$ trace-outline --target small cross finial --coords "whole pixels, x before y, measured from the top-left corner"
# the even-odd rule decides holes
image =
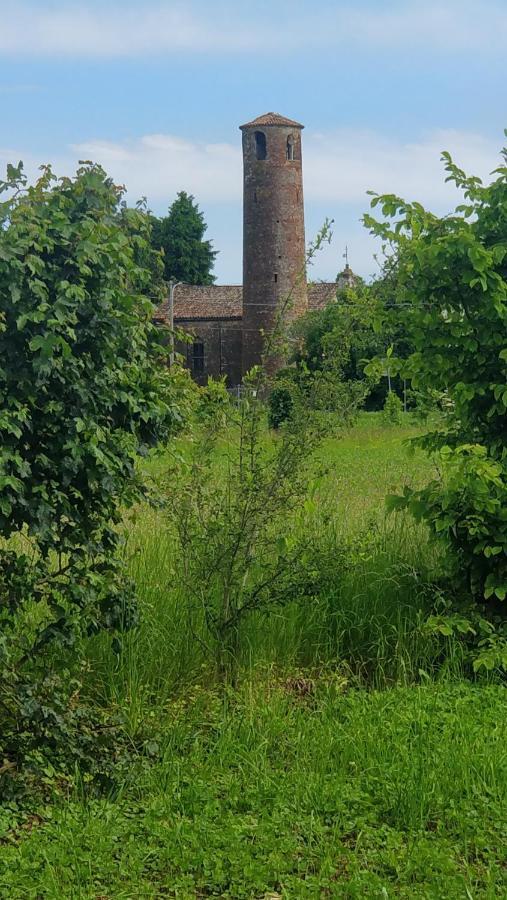
[[[347,244],[345,248],[345,252],[343,255],[346,261],[346,266],[347,268],[349,264],[348,261],[348,248]]]

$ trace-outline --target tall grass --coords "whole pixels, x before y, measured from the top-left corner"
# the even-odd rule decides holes
[[[316,589],[310,596],[250,615],[241,626],[237,653],[239,669],[247,676],[251,669],[274,666],[283,669],[338,667],[372,686],[415,682],[428,675],[458,675],[463,661],[458,642],[429,635],[422,625],[436,602],[432,583],[445,569],[445,560],[423,529],[406,518],[386,517],[381,498],[389,491],[424,477],[427,464],[422,457],[409,457],[403,440],[415,430],[380,428],[376,416],[368,416],[340,440],[330,440],[319,453],[316,465],[327,464],[328,472],[317,479],[313,499],[294,517],[293,530],[312,547],[312,563],[316,571]],[[120,655],[113,655],[106,635],[96,639],[91,648],[93,669],[104,700],[127,708],[131,729],[136,730],[147,710],[162,709],[183,686],[212,677],[204,624],[191,602],[188,587],[177,579],[177,545],[165,523],[163,511],[143,506],[127,524],[126,560],[140,596],[141,624],[123,639]],[[159,458],[154,465],[160,470],[164,463]],[[217,466],[217,479],[223,471]]]
[[[500,686],[476,687],[464,684],[430,684],[379,691],[353,690],[344,679],[320,677],[309,694],[300,693],[291,681],[272,678],[249,680],[229,694],[197,688],[172,704],[157,763],[133,771],[129,784],[113,797],[98,799],[79,793],[55,809],[46,825],[28,828],[20,845],[6,843],[0,853],[0,895],[15,900],[26,897],[83,898],[223,897],[232,900],[314,898],[474,898],[485,900],[506,896],[505,801],[507,794],[507,725],[505,692]]]
[[[0,816],[0,883],[1,897],[93,898],[227,897],[231,900],[312,898],[493,898],[507,896],[506,812],[507,782],[507,702],[504,686],[460,679],[464,663],[460,642],[428,631],[423,624],[440,596],[436,583],[446,572],[447,560],[421,527],[404,517],[386,517],[382,504],[384,494],[426,477],[428,464],[422,457],[408,457],[403,441],[414,429],[381,429],[376,417],[366,417],[340,441],[328,440],[315,464],[330,463],[327,474],[316,476],[312,495],[291,523],[294,536],[313,548],[314,588],[308,596],[253,614],[242,622],[237,651],[238,681],[234,688],[215,681],[204,622],[196,615],[188,585],[177,578],[177,543],[162,510],[143,505],[126,523],[125,560],[139,591],[141,624],[123,637],[121,652],[114,654],[108,636],[96,636],[89,644],[90,693],[124,714],[133,750],[108,796],[96,794],[93,780],[78,779],[65,801],[41,809],[19,837]],[[163,458],[150,465],[163,470]]]

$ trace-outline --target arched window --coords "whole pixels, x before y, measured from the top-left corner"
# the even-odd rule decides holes
[[[293,135],[289,135],[287,139],[286,152],[286,156],[287,160],[291,160],[291,161],[295,159],[295,148],[294,139]]]
[[[255,131],[255,144],[256,156],[257,160],[266,160],[267,154],[266,135],[260,131]]]

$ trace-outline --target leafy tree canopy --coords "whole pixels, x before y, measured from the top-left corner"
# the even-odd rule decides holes
[[[203,215],[193,197],[185,192],[179,192],[166,217],[153,219],[152,244],[154,248],[163,250],[164,273],[165,279],[185,282],[191,284],[212,284],[215,280],[212,272],[217,252],[212,249],[212,243],[204,238],[207,227]]]
[[[9,198],[0,203],[0,539],[0,732],[4,736],[20,732],[19,719],[25,712],[30,721],[28,732],[36,741],[43,708],[29,691],[44,682],[46,652],[55,645],[60,656],[78,646],[80,638],[103,628],[131,622],[135,613],[132,590],[123,577],[116,552],[122,510],[138,501],[143,489],[136,471],[136,459],[159,441],[164,441],[181,426],[185,377],[161,364],[164,353],[160,333],[152,323],[149,219],[145,212],[121,207],[122,193],[97,165],[85,163],[73,178],[56,179],[48,166],[35,184],[27,189],[22,167],[9,166],[7,179],[0,189]],[[35,673],[41,662],[42,676]]]
[[[503,600],[507,595],[507,280],[507,150],[503,151],[504,164],[495,171],[495,180],[485,186],[478,177],[470,177],[457,167],[446,152],[443,157],[448,178],[464,193],[464,200],[451,215],[441,218],[425,210],[418,202],[409,203],[391,194],[373,198],[372,205],[381,207],[384,221],[365,216],[366,225],[391,248],[397,261],[397,301],[394,311],[396,323],[407,331],[414,348],[402,370],[420,392],[446,391],[449,401],[445,427],[423,439],[425,447],[439,453],[443,476],[419,492],[406,491],[404,497],[391,500],[393,506],[409,506],[414,513],[425,518],[436,533],[446,537],[453,548],[461,570],[468,571],[472,590],[476,596]]]
[[[304,365],[312,372],[320,371],[334,374],[345,382],[370,382],[370,395],[367,402],[368,408],[381,408],[387,388],[387,383],[375,383],[364,375],[365,363],[377,356],[386,355],[387,350],[394,345],[398,353],[404,355],[405,349],[401,335],[387,315],[387,311],[392,301],[391,283],[384,277],[370,285],[362,283],[338,291],[336,298],[323,309],[309,312],[296,323],[294,331],[298,346],[293,358],[299,366]]]

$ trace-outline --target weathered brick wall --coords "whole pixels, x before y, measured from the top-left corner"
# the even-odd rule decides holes
[[[191,344],[177,343],[176,349],[183,357],[195,380],[202,385],[206,384],[209,376],[216,378],[226,376],[227,387],[233,387],[241,382],[242,340],[242,329],[241,320],[201,321],[177,319],[176,326],[191,335],[192,340]],[[201,342],[204,346],[204,364],[202,372],[192,370],[193,342]]]
[[[301,142],[301,127],[285,125],[258,126],[254,124],[243,127],[244,190],[243,311],[243,373],[261,360],[266,335],[272,330],[281,304],[291,294],[291,308],[286,311],[285,319],[289,320],[303,313],[307,307],[307,290],[304,272],[305,260],[305,244]],[[255,131],[264,132],[266,139],[266,159],[257,159]],[[284,362],[278,352],[267,364],[272,371]],[[287,159],[287,139],[291,134],[294,142],[294,159]]]

